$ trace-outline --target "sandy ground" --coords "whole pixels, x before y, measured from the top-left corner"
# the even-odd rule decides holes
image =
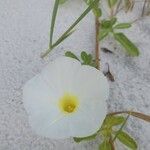
[[[71,139],[59,141],[49,139],[37,136],[31,129],[28,123],[28,118],[23,106],[22,99],[22,85],[36,74],[39,73],[44,66],[59,55],[64,55],[64,51],[71,50],[78,55],[83,50],[93,53],[94,45],[94,21],[91,13],[82,22],[75,33],[60,46],[52,52],[46,60],[42,60],[40,57],[41,52],[47,49],[48,45],[49,35],[48,35],[50,19],[54,0],[1,0],[0,3],[0,150],[79,150],[96,150],[98,146],[98,139],[93,142],[77,144]],[[125,55],[122,48],[110,38],[104,41],[102,45],[109,48],[114,51],[114,55],[108,54],[101,52],[102,69],[105,69],[106,63],[110,63],[110,68],[115,77],[115,82],[110,82],[110,98],[108,101],[108,111],[127,110],[133,110],[142,112],[150,115],[150,18],[145,18],[145,19],[137,23],[130,29],[126,33],[136,44],[139,48],[141,53],[138,58],[131,58]],[[57,22],[57,27],[55,31],[55,37],[57,38],[59,34],[63,32],[66,28],[83,10],[85,6],[80,0],[70,1],[60,8],[59,16]],[[131,117],[126,128],[139,143],[139,150],[149,150],[150,144],[150,125],[147,123]],[[119,15],[120,21],[127,20],[125,21],[132,20],[139,14],[138,11],[141,5],[139,5],[135,11],[128,16],[123,14]]]

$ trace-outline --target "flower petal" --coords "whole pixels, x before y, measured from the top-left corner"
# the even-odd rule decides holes
[[[81,100],[83,98],[91,98],[91,100],[97,98],[102,100],[106,100],[108,98],[109,94],[109,85],[107,79],[103,74],[102,72],[98,70],[93,67],[85,65],[81,67],[80,68],[74,80],[74,91],[78,93],[77,94],[81,96]]]
[[[57,106],[56,100],[58,99],[59,95],[56,95],[45,83],[42,79],[40,75],[36,75],[36,76],[32,78],[32,79],[27,82],[23,88],[23,99],[24,105],[29,115],[36,116],[43,114],[51,114],[49,118],[51,120],[49,120],[50,122],[54,120],[60,113],[60,112]]]
[[[56,91],[57,93],[62,95],[67,91],[72,91],[73,85],[73,81],[76,75],[77,71],[81,66],[80,62],[74,59],[66,57],[60,57],[55,60],[47,65],[43,70],[41,74],[42,77],[45,82],[54,89],[56,89]]]

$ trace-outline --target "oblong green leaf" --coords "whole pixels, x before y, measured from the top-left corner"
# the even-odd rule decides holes
[[[79,138],[80,137],[75,137],[73,138],[75,142],[79,143],[79,142],[83,141],[87,141],[95,139],[97,135],[97,133],[96,133],[92,135],[91,136]]]
[[[126,133],[122,131],[119,131],[121,132],[117,135],[117,139],[122,143],[133,150],[136,150],[137,148],[137,144],[133,138]]]
[[[70,51],[67,51],[65,54],[65,56],[73,58],[79,61],[80,61],[78,57]]]
[[[103,28],[107,28],[107,29],[112,27],[112,23],[111,20],[102,20],[101,23],[101,27]]]
[[[95,8],[97,9],[93,9],[93,12],[95,16],[100,17],[101,17],[102,13],[102,10],[99,8]]]
[[[69,32],[66,34],[65,34],[58,39],[60,40],[58,40],[51,46],[51,50],[55,47],[60,43],[62,42],[67,38],[74,33],[75,30],[73,30]]]
[[[81,54],[81,59],[85,62],[88,58],[88,54],[84,51],[82,51]]]
[[[137,47],[122,33],[114,33],[114,37],[125,49],[128,54],[132,56],[138,56],[139,55],[139,51]]]
[[[121,23],[117,24],[114,28],[115,29],[123,29],[130,28],[132,26],[131,23]]]

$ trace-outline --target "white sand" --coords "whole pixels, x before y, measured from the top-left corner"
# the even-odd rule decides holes
[[[49,22],[51,14],[54,0],[1,0],[0,3],[0,150],[79,150],[97,150],[98,144],[98,139],[96,142],[92,142],[79,144],[74,143],[72,139],[60,141],[52,140],[37,136],[31,129],[28,123],[28,118],[23,106],[22,99],[22,87],[26,81],[33,77],[36,74],[45,66],[47,62],[55,58],[59,55],[63,55],[65,50],[73,50],[78,56],[83,49],[93,53],[94,47],[94,21],[91,13],[82,22],[75,33],[59,47],[52,52],[47,60],[41,60],[40,55],[48,46],[49,35],[48,37],[50,21]],[[101,53],[102,68],[105,68],[106,64],[104,63],[109,63],[116,80],[114,83],[110,82],[111,91],[110,94],[110,98],[108,101],[108,108],[111,113],[111,111],[128,110],[133,109],[150,115],[150,18],[146,18],[146,19],[137,23],[126,33],[136,44],[140,49],[141,55],[137,58],[130,58],[123,53],[123,49],[110,38],[103,42],[103,46],[107,47],[114,50],[114,55]],[[79,0],[70,1],[61,7],[60,13],[57,22],[57,28],[55,32],[56,37],[65,30],[65,29],[81,12],[85,5]],[[128,124],[127,129],[133,136],[138,141],[140,150],[149,150],[150,146],[150,125],[143,121],[131,117]],[[138,14],[136,9],[130,18],[125,15],[120,15],[121,20],[133,20]]]

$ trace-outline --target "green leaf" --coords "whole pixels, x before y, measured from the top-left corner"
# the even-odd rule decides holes
[[[73,138],[75,142],[79,143],[79,142],[83,141],[87,141],[95,139],[97,135],[97,133],[96,133],[92,135],[91,136],[79,138],[80,137],[75,137]]]
[[[86,62],[86,61],[88,58],[88,56],[86,52],[84,51],[82,52],[81,53],[81,57],[84,62]]]
[[[41,55],[42,59],[43,58],[51,52],[54,47],[58,45],[58,43],[59,43],[63,41],[73,33],[75,31],[71,31],[59,39],[56,43],[51,46],[51,48],[49,48],[46,52]]]
[[[119,0],[108,0],[108,4],[110,8],[114,7],[118,1]]]
[[[114,33],[114,37],[126,50],[129,55],[134,56],[138,56],[139,55],[139,51],[137,47],[122,33]]]
[[[125,120],[126,119],[122,116],[107,116],[104,122],[104,125],[106,126],[113,127],[111,126],[116,126],[122,124]]]
[[[81,54],[81,58],[83,61],[82,65],[83,64],[86,65],[90,65],[92,61],[92,55],[90,54],[88,54],[84,51],[82,51]]]
[[[125,145],[133,150],[136,150],[137,148],[137,144],[133,138],[131,137],[126,133],[122,131],[118,134],[118,136],[117,137],[119,141]]]
[[[102,28],[106,28],[107,29],[112,27],[112,22],[109,20],[102,20],[101,25]]]
[[[100,29],[99,35],[99,39],[100,41],[103,40],[107,35],[108,37],[108,35],[110,31],[111,30],[105,29]]]
[[[99,146],[99,150],[113,150],[111,148],[111,144],[107,141],[102,142]]]
[[[92,61],[92,57],[93,58],[91,54],[88,54],[88,61],[87,61],[89,65]]]
[[[115,17],[114,17],[110,20],[111,22],[111,26],[112,26],[117,22],[117,18]]]
[[[132,26],[131,23],[121,23],[117,24],[114,28],[115,29],[123,29],[130,28]]]
[[[55,47],[60,43],[62,42],[67,38],[74,33],[75,30],[73,30],[69,32],[60,37],[51,47],[51,50]]]
[[[112,134],[112,130],[114,126],[120,125],[124,123],[125,122],[125,118],[122,116],[107,116],[104,121],[101,128],[101,134],[106,137],[110,136]]]
[[[113,32],[112,26],[116,23],[117,19],[115,17],[110,20],[103,20],[101,21],[101,25],[99,33],[99,40],[103,40],[106,36],[109,36],[107,35],[111,32]]]
[[[95,16],[100,17],[102,16],[102,10],[99,8],[95,9],[93,9],[93,14],[94,12]]]
[[[50,30],[50,38],[49,47],[50,49],[52,45],[52,41],[54,29],[56,18],[58,10],[59,2],[59,0],[55,0],[55,2],[53,10],[51,23]]]
[[[95,16],[100,17],[102,15],[102,11],[99,7],[99,2],[100,0],[96,3],[95,4],[93,7],[93,9],[92,9]],[[93,1],[94,0],[83,0],[87,3],[86,4],[90,5]]]
[[[79,61],[80,61],[77,56],[70,51],[67,51],[65,54],[65,56],[73,58]]]

